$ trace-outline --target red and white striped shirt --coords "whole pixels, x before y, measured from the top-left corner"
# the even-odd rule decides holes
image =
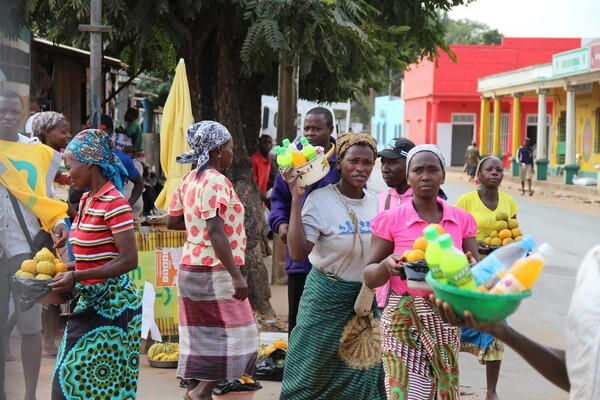
[[[72,225],[69,238],[75,256],[76,270],[86,270],[104,265],[118,256],[118,251],[115,245],[113,235],[133,228],[133,216],[131,208],[128,202],[109,180],[90,200],[89,192],[83,194],[80,203],[79,212]],[[83,284],[103,283],[105,279],[84,280]],[[131,251],[137,251],[134,247]],[[89,203],[86,207],[89,198]]]

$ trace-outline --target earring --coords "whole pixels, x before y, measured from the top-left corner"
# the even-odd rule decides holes
[[[220,159],[222,155],[221,152],[218,152],[218,156]]]

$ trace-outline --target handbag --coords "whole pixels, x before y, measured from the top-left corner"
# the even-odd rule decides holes
[[[22,230],[28,243],[33,256],[39,251],[43,249],[43,248],[47,248],[50,252],[54,253],[54,242],[51,234],[42,229],[39,230],[32,240],[32,238],[28,229],[27,228],[21,209],[19,206],[18,201],[10,191],[8,191],[12,205],[16,215],[17,219]]]

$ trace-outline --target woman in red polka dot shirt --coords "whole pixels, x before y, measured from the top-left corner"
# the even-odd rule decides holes
[[[233,144],[231,135],[223,125],[213,121],[201,121],[188,128],[187,140],[192,150],[178,157],[177,163],[194,163],[198,166],[182,178],[170,202],[167,228],[187,231],[187,240],[184,245],[178,278],[180,353],[177,376],[190,382],[185,398],[191,400],[211,398],[212,390],[220,380],[237,379],[244,374],[252,375],[259,343],[258,330],[248,298],[248,286],[239,269],[244,263],[246,240],[244,225],[244,208],[229,179],[220,171],[230,165],[233,157]]]

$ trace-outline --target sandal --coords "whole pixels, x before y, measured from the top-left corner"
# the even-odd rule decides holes
[[[534,191],[532,190],[529,191],[529,196],[532,196],[534,193]]]

